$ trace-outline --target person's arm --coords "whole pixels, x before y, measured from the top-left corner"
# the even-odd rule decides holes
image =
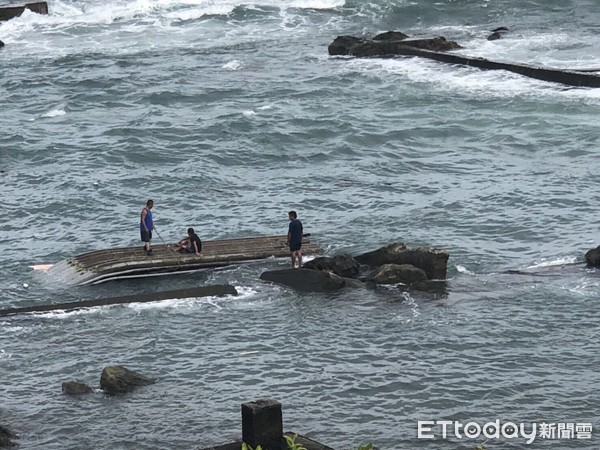
[[[198,247],[198,244],[196,240],[194,240],[193,243],[194,248],[195,252],[195,255],[198,256],[200,255],[200,251]]]
[[[288,226],[287,242],[288,246],[290,244],[291,234],[291,223],[289,227]]]
[[[145,207],[142,211],[141,216],[141,223],[143,224],[145,231],[149,231],[146,225],[145,221],[147,214],[147,210]]]

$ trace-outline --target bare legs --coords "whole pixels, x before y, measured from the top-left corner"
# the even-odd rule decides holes
[[[300,250],[296,250],[291,252],[291,267],[292,269],[296,268],[296,261],[298,261],[298,268],[302,268],[302,254]]]

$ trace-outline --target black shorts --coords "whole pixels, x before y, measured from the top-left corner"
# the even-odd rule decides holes
[[[294,252],[295,251],[299,251],[301,248],[301,242],[290,242],[289,248],[290,246],[290,251]]]
[[[152,238],[152,231],[149,231],[141,230],[141,241],[146,242],[150,242]]]

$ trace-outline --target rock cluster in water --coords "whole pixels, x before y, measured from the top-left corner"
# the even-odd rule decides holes
[[[449,255],[445,250],[433,248],[407,248],[403,242],[397,242],[373,251],[362,254],[355,257],[348,254],[342,254],[331,257],[319,257],[305,263],[301,269],[286,269],[263,272],[259,279],[289,286],[299,291],[310,292],[323,292],[332,291],[345,287],[358,287],[367,284],[377,284],[392,285],[399,284],[410,285],[431,280],[445,280]]]

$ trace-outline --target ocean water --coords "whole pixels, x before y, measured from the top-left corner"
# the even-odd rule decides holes
[[[341,450],[371,441],[379,449],[473,449],[484,442],[487,449],[600,449],[599,272],[580,264],[586,251],[599,245],[598,199],[600,89],[573,88],[499,71],[483,71],[412,58],[360,59],[328,56],[327,47],[338,35],[370,36],[395,29],[413,36],[442,35],[465,46],[460,53],[502,61],[561,68],[600,69],[600,4],[595,0],[371,0],[256,0],[145,0],[129,1],[49,0],[49,16],[28,13],[0,25],[0,125],[0,299],[3,308],[89,299],[221,283],[236,285],[239,296],[165,301],[153,304],[106,307],[70,313],[31,314],[0,319],[0,423],[19,433],[21,449],[199,449],[241,438],[240,404],[265,397],[283,404],[284,427]],[[270,260],[191,275],[73,287],[29,268],[32,264],[53,263],[94,249],[139,245],[138,216],[148,197],[154,199],[156,225],[164,241],[176,241],[192,225],[204,240],[287,233],[287,212],[292,208],[327,254],[362,253],[396,241],[448,250],[448,279],[440,292],[407,291],[399,287],[345,290],[331,294],[303,294],[259,281],[260,272],[287,266],[288,260]],[[419,420],[487,423],[555,424],[555,439],[539,436],[529,446],[524,438],[444,437],[436,426],[434,439],[418,439]],[[115,363],[157,378],[157,384],[115,399],[98,392],[78,399],[62,395],[61,382],[76,379],[98,388],[101,369]],[[592,424],[591,439],[559,432],[559,424]],[[502,40],[486,41],[491,29],[501,26],[510,28]],[[535,275],[509,274],[507,270],[532,271]]]

